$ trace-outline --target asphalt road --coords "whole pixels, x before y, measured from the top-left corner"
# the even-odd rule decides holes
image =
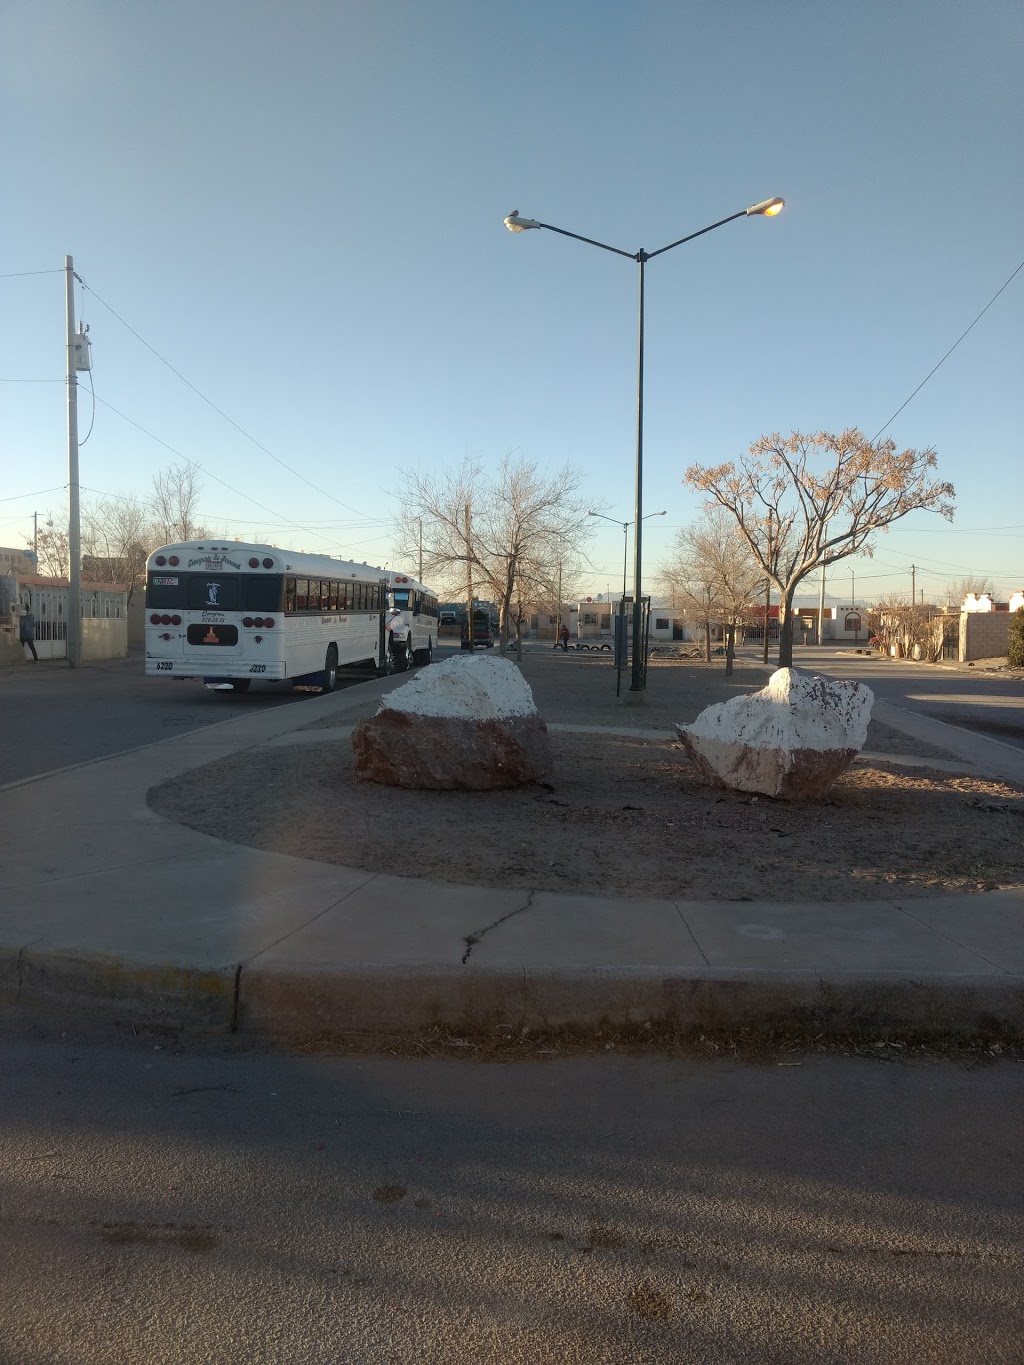
[[[904,1365],[1020,1362],[1024,1315],[1023,1066],[1005,1060],[971,1068],[954,1062],[847,1059],[809,1056],[765,1063],[609,1058],[500,1063],[425,1059],[296,1057],[233,1049],[222,1041],[188,1053],[153,1038],[35,1034],[8,1015],[0,1021],[0,1150],[4,1180],[0,1211],[0,1357],[13,1365],[195,1365],[199,1363],[469,1365],[610,1363],[664,1365]]]
[[[73,764],[97,759],[230,718],[246,708],[299,704],[313,694],[293,692],[286,684],[255,684],[247,695],[207,691],[199,682],[144,677],[141,655],[127,660],[94,665],[72,672],[62,660],[0,671],[0,786]],[[994,674],[955,672],[826,649],[797,649],[796,666],[865,680],[881,699],[988,735],[1024,749],[1024,682]],[[438,647],[435,658],[458,652],[456,648]],[[743,650],[741,662],[754,661],[755,651]]]
[[[867,682],[879,700],[977,732],[1019,748],[1024,748],[1024,678],[963,668],[958,670],[921,663],[888,660],[876,654],[857,655],[851,646],[804,647],[796,645],[793,662],[798,669],[826,673],[831,676]],[[761,650],[747,647],[737,651],[737,660],[744,665],[761,660]]]
[[[838,677],[852,678],[866,682],[879,699],[957,726],[976,731],[1019,748],[1024,748],[1024,678],[972,670],[954,670],[827,649],[799,651],[795,659],[797,667],[808,667],[800,661],[805,653],[815,661],[811,666]]]
[[[297,692],[284,683],[255,683],[247,694],[207,691],[199,681],[145,677],[142,654],[123,660],[91,665],[70,671],[62,660],[0,670],[0,786],[78,763],[102,758],[234,717],[248,709],[301,703],[317,693]],[[339,687],[351,685],[353,680],[339,678]]]

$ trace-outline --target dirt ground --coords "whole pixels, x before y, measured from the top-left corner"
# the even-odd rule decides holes
[[[354,779],[349,733],[327,731],[323,743],[250,751],[217,764],[216,803],[209,802],[210,786],[187,775],[150,791],[150,805],[160,814],[224,839],[291,855],[378,871],[414,868],[417,875],[440,881],[592,893],[724,900],[829,901],[981,891],[1024,882],[1024,793],[1004,783],[928,770],[903,771],[886,763],[857,764],[838,782],[826,803],[793,804],[708,789],[697,782],[679,745],[661,740],[598,735],[553,734],[554,774],[546,783],[506,792],[425,792],[375,786]],[[240,794],[237,804],[223,803],[225,790]]]

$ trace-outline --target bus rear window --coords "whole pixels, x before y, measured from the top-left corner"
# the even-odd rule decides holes
[[[209,573],[187,575],[187,605],[190,609],[211,611],[215,610],[230,611],[239,609],[241,596],[241,579],[236,575]]]
[[[149,573],[146,594],[146,606],[151,608],[168,609],[183,609],[186,604],[186,596],[185,581],[189,575],[166,573]]]
[[[283,577],[275,574],[251,575],[204,573],[170,573],[166,572],[150,572],[147,583],[146,606],[161,610],[176,609],[271,612],[281,610]]]
[[[258,612],[278,611],[282,610],[282,599],[283,579],[281,575],[247,575],[243,577],[243,609]]]

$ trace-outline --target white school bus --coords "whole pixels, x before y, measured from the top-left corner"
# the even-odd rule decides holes
[[[397,571],[387,571],[389,588],[386,627],[389,641],[399,667],[408,669],[416,665],[431,664],[434,645],[438,637],[438,600],[433,591],[408,575]]]
[[[165,546],[153,552],[147,560],[145,611],[145,675],[201,679],[206,683],[245,692],[253,680],[290,680],[319,685],[328,693],[336,687],[339,668],[363,666],[382,675],[398,667],[397,654],[388,648],[385,620],[389,585],[386,573],[379,568],[328,557],[294,553],[269,546],[206,540]]]

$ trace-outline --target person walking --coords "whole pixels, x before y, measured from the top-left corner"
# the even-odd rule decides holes
[[[24,604],[23,613],[19,621],[19,639],[21,644],[29,647],[34,661],[38,663],[38,656],[35,645],[35,620],[28,604]]]
[[[570,633],[567,625],[563,622],[560,632],[560,641],[564,652],[567,652]]]

